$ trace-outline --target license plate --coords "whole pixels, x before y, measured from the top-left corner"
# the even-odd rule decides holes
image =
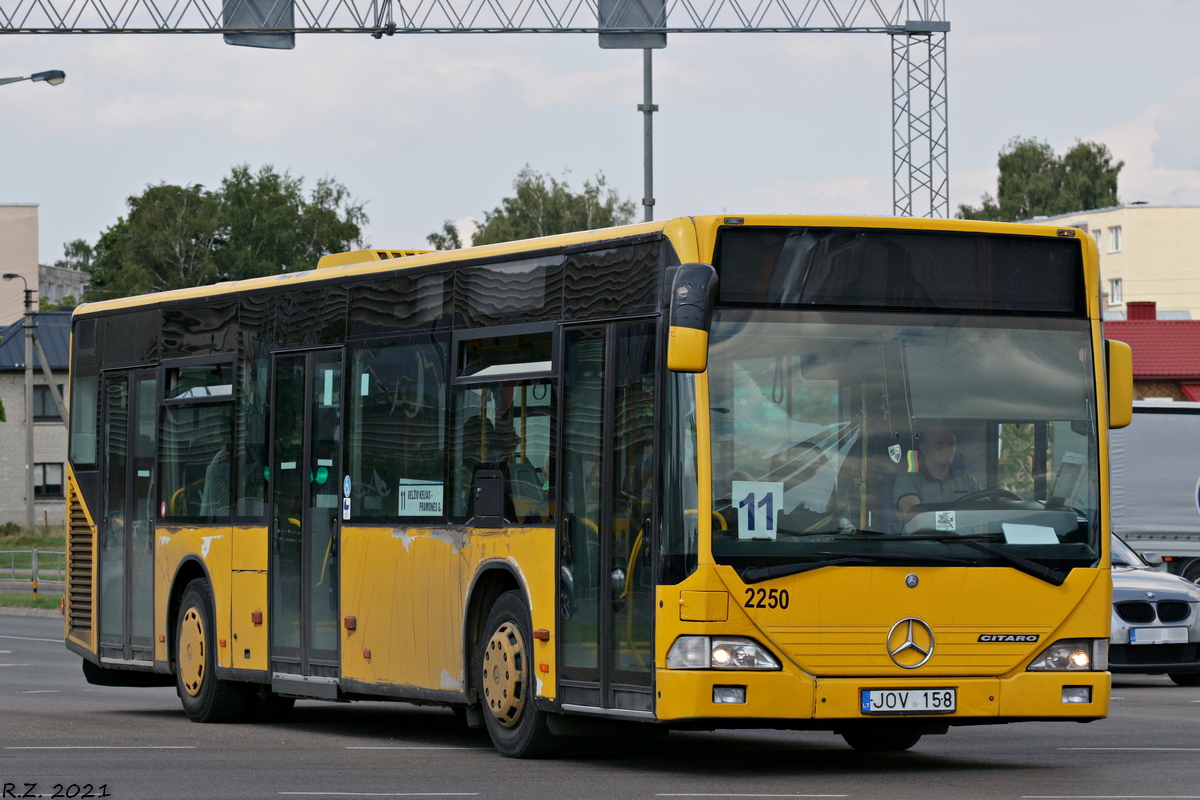
[[[1188,643],[1188,627],[1169,627],[1167,628],[1134,628],[1130,630],[1130,644],[1153,644]]]
[[[922,688],[918,689],[861,689],[861,710],[864,715],[931,714],[953,713],[956,709],[956,688]]]

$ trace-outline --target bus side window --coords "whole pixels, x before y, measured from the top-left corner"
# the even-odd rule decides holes
[[[228,521],[233,509],[232,485],[233,439],[233,384],[234,364],[231,356],[220,356],[212,360],[182,359],[174,364],[165,364],[161,432],[161,466],[159,472],[160,519],[205,522]]]
[[[553,390],[550,381],[528,382],[509,381],[462,388],[455,391],[456,431],[453,470],[453,516],[463,521],[475,516],[472,492],[478,471],[498,471],[503,480],[504,518],[512,524],[549,524],[553,522],[553,509],[551,503]]]
[[[230,445],[232,426],[232,402],[200,405],[168,406],[163,409],[160,485],[161,518],[213,521],[227,519],[230,514]]]
[[[349,404],[349,451],[348,474],[351,479],[352,519],[378,521],[410,518],[415,522],[445,519],[445,501],[450,499],[444,491],[445,473],[446,371],[447,343],[425,337],[418,341],[391,341],[366,343],[354,351]]]

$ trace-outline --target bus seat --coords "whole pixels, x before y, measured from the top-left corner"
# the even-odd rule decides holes
[[[478,527],[503,527],[507,524],[506,513],[513,513],[506,506],[511,505],[508,496],[506,473],[498,464],[485,462],[475,465],[467,504],[470,520],[469,524]]]
[[[530,462],[512,462],[503,465],[507,477],[506,494],[506,509],[511,508],[514,520],[525,523],[536,523],[548,521],[546,501],[546,493],[543,487],[544,480],[541,472]]]

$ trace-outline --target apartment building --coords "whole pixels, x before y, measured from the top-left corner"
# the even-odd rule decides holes
[[[1165,206],[1140,203],[1131,204],[1027,220],[1032,224],[1045,224],[1079,228],[1093,237],[1099,247],[1102,289],[1106,303],[1105,319],[1128,319],[1128,303],[1133,302],[1155,302],[1158,320],[1200,320],[1200,206]]]

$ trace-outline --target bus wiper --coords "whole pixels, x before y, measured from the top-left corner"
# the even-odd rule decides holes
[[[985,541],[999,540],[995,534],[964,535],[950,534],[919,534],[912,535],[876,536],[860,537],[859,541],[933,541],[947,543],[960,543],[988,553],[999,558],[1018,570],[1056,586],[1063,585],[1067,575],[1058,569],[1050,568],[1035,562],[990,546]]]
[[[831,557],[821,561],[805,562],[767,567],[746,567],[739,572],[739,576],[745,584],[756,583],[775,578],[789,576],[827,567],[854,564],[875,564],[886,561],[896,561],[914,565],[966,565],[978,563],[970,559],[936,556],[893,554],[888,553],[876,554],[859,554],[826,552],[817,554]]]
[[[1060,586],[1066,581],[1066,574],[1056,568],[1050,568],[1036,562],[1006,552],[968,537],[963,543],[994,555],[1002,559],[1018,570],[1056,586]]]

